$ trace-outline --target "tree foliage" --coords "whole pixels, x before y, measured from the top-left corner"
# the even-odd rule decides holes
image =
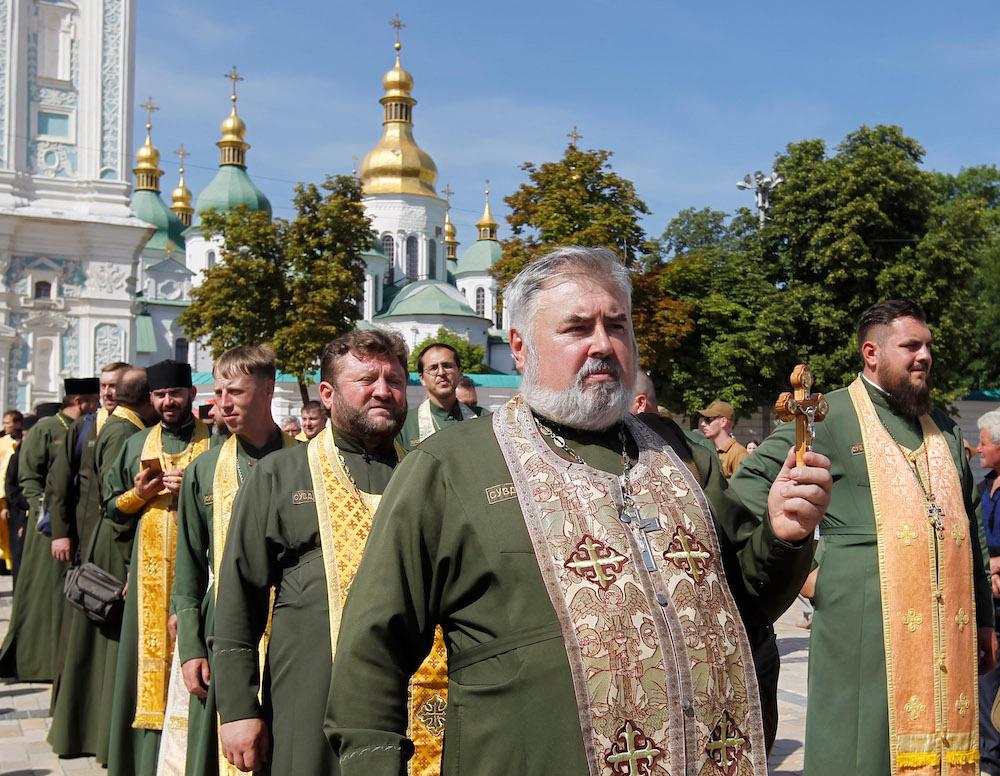
[[[556,246],[571,245],[612,248],[630,264],[653,248],[638,220],[650,211],[636,193],[634,184],[611,170],[610,164],[611,152],[604,150],[580,150],[570,144],[560,160],[540,164],[525,162],[521,167],[530,179],[504,200],[512,211],[507,218],[514,236],[503,243],[503,257],[491,271],[504,287],[526,264]]]
[[[409,357],[409,368],[411,372],[417,372],[417,356],[426,347],[434,343],[442,343],[453,347],[459,355],[463,373],[476,374],[487,373],[489,370],[485,363],[485,350],[483,346],[473,344],[462,337],[440,326],[435,336],[426,338],[415,346]]]
[[[212,211],[202,214],[202,232],[207,236],[217,235],[222,238],[221,260],[205,272],[203,283],[192,291],[192,303],[178,319],[190,338],[205,341],[214,358],[235,345],[270,343],[275,349],[279,369],[297,377],[305,401],[307,397],[305,387],[318,364],[323,344],[352,329],[359,314],[364,285],[364,261],[361,254],[371,246],[371,225],[362,208],[360,182],[349,176],[329,176],[322,185],[297,184],[294,199],[296,214],[291,222],[241,207],[225,213]]]

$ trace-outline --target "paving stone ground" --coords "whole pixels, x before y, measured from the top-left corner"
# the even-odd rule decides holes
[[[53,755],[45,739],[51,719],[47,716],[51,690],[48,684],[28,683],[24,684],[0,684],[0,776],[94,776],[107,774],[92,758],[60,759]],[[802,608],[797,602],[776,625],[779,649],[783,658],[779,686],[779,723],[777,739],[769,761],[769,768],[772,776],[798,776],[802,772],[806,693],[806,666],[808,647],[808,631],[794,627],[802,618]],[[5,636],[9,625],[12,597],[10,576],[2,576],[0,580],[0,641]]]

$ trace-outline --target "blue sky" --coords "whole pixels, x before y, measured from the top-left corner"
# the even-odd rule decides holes
[[[240,85],[239,111],[248,125],[248,171],[271,200],[277,216],[291,216],[290,195],[296,181],[320,181],[326,173],[347,173],[381,135],[381,76],[393,63],[391,18],[398,10],[404,22],[402,62],[415,78],[415,137],[438,165],[438,192],[448,183],[454,191],[452,217],[464,249],[474,238],[474,225],[482,211],[484,180],[490,179],[497,220],[507,213],[501,199],[525,180],[521,162],[559,159],[574,124],[584,136],[580,146],[612,150],[614,169],[632,180],[652,211],[644,226],[655,237],[678,211],[689,206],[730,210],[753,200],[734,185],[746,172],[767,167],[787,143],[818,136],[832,146],[861,124],[896,123],[925,146],[927,168],[948,171],[1000,160],[1000,11],[995,0],[947,3],[912,0],[759,3],[505,0],[495,3],[346,1],[139,0],[136,23],[135,104],[151,95],[161,109],[155,116],[154,140],[163,155],[165,197],[176,182],[177,165],[171,153],[182,141],[190,152],[187,180],[196,197],[218,164],[218,126],[228,111],[229,82],[222,76],[235,63],[247,79]],[[135,108],[136,143],[141,143],[144,112]]]

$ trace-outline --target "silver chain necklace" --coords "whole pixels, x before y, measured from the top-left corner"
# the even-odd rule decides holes
[[[629,457],[624,422],[619,428],[618,435],[622,451],[622,473],[619,478],[623,500],[622,508],[619,512],[619,518],[623,524],[632,528],[640,547],[640,553],[646,570],[652,572],[657,570],[649,537],[650,533],[662,530],[657,516],[642,519],[631,488],[630,473],[634,465]],[[575,450],[569,446],[561,435],[557,434],[536,416],[536,424],[542,434],[552,440],[553,444],[568,455],[579,465],[587,465]]]

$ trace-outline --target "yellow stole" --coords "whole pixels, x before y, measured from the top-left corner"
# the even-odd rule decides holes
[[[876,524],[888,700],[890,763],[891,775],[978,774],[979,750],[977,656],[978,649],[973,584],[973,560],[968,533],[968,519],[956,468],[944,436],[927,414],[920,417],[924,443],[915,451],[907,450],[893,440],[879,418],[860,377],[848,389],[860,423]],[[925,486],[943,512],[939,529],[929,512]]]
[[[167,630],[167,623],[176,549],[175,505],[172,494],[165,489],[145,505],[139,524],[137,539],[135,543],[137,578],[129,582],[136,587],[138,615],[138,659],[136,709],[132,727],[156,730],[162,730],[167,700],[173,642]],[[152,428],[143,445],[140,460],[158,458],[164,472],[176,468],[184,469],[199,455],[209,449],[210,439],[208,427],[196,418],[192,441],[179,454],[166,454],[162,447],[162,425],[158,424]]]
[[[308,443],[308,458],[314,493],[325,570],[328,584],[331,654],[335,656],[343,608],[351,584],[359,566],[381,495],[362,492],[353,482],[336,449],[332,427],[329,423],[325,429]],[[409,765],[410,776],[431,776],[440,773],[444,726],[447,703],[447,655],[442,632],[438,627],[431,652],[411,680],[409,691],[410,722],[408,734],[414,744],[415,754]]]
[[[213,572],[215,582],[213,586],[213,598],[217,600],[218,584],[224,547],[231,519],[234,500],[242,483],[237,463],[238,449],[237,435],[232,435],[223,444],[214,473],[212,492],[213,501],[212,520]],[[226,759],[221,748],[221,740],[217,735],[219,776],[239,776],[241,772]],[[262,674],[267,650],[271,625],[271,617],[270,612],[264,634],[259,645],[259,666]],[[283,433],[283,447],[287,448],[297,444],[296,440]],[[273,606],[274,594],[272,589],[271,598],[271,606]]]
[[[111,414],[113,416],[130,422],[140,430],[145,429],[145,424],[140,416],[130,409],[122,405],[118,405]]]
[[[96,425],[96,433],[99,434],[105,423],[111,414],[102,406],[97,412],[95,421]]]

